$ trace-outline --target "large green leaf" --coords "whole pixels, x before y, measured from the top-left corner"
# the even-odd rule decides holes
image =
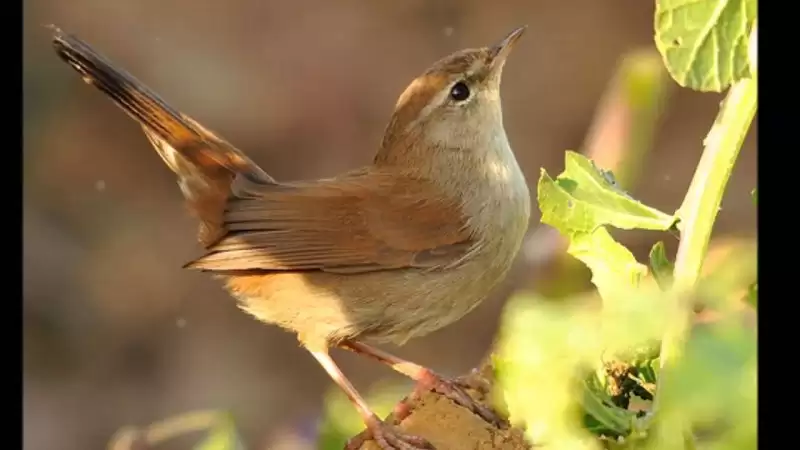
[[[757,0],[657,0],[655,18],[655,42],[669,72],[679,85],[700,91],[721,92],[737,80],[751,77],[751,69],[748,58],[748,43],[750,32],[757,15]]]

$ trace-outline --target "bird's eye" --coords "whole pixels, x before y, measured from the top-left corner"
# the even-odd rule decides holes
[[[458,102],[462,102],[468,99],[470,95],[470,91],[467,85],[463,82],[458,82],[450,89],[450,97],[454,100]]]

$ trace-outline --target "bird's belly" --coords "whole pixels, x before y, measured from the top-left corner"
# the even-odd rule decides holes
[[[455,268],[439,271],[411,269],[381,271],[362,274],[344,275],[321,272],[259,274],[227,277],[226,287],[239,301],[240,307],[261,321],[277,325],[298,334],[298,338],[308,347],[322,348],[342,339],[357,338],[379,343],[386,342],[401,344],[412,338],[427,334],[457,321],[477,306],[506,274],[519,246],[512,241],[503,244],[502,253],[495,248],[473,256],[470,260]]]
[[[480,304],[489,294],[492,289],[503,279],[510,266],[510,261],[492,261],[487,258],[478,258],[456,269],[452,269],[446,272],[420,274],[420,278],[411,282],[418,283],[419,288],[406,297],[397,296],[393,305],[398,305],[396,309],[388,309],[382,321],[383,327],[364,333],[363,338],[376,342],[390,342],[401,345],[410,339],[423,336],[458,321]]]

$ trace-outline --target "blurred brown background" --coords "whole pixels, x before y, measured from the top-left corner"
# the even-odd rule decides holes
[[[330,380],[291,336],[242,314],[215,281],[202,274],[181,270],[182,264],[200,253],[194,239],[196,224],[185,214],[173,176],[154,153],[136,125],[54,56],[44,24],[54,23],[84,39],[160,93],[167,100],[244,149],[276,179],[328,176],[370,161],[395,101],[408,82],[435,60],[459,48],[490,44],[521,23],[530,27],[506,66],[503,90],[506,129],[533,191],[541,166],[556,176],[563,167],[563,150],[580,148],[595,108],[621,54],[640,47],[652,48],[653,1],[630,0],[506,1],[304,1],[234,0],[229,2],[194,0],[25,0],[24,43],[24,246],[24,436],[26,449],[99,449],[123,425],[141,425],[200,407],[232,410],[250,448],[275,448],[278,431],[301,424],[311,433]],[[721,97],[675,89],[670,94],[635,196],[670,213],[680,205]],[[396,350],[401,355],[456,375],[475,365],[490,345],[504,299],[494,297],[458,324]],[[755,133],[751,133],[734,173],[715,232],[754,235],[755,217],[749,193],[756,183]],[[360,388],[392,375],[384,368],[339,352],[335,356]],[[631,242],[641,256],[653,242],[651,236]]]

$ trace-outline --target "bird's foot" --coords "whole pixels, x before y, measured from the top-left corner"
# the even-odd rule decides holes
[[[345,450],[356,450],[360,449],[364,442],[371,438],[384,450],[435,450],[435,447],[423,438],[403,433],[395,427],[388,424],[373,416],[367,423],[367,429],[363,432],[349,440],[345,447]]]
[[[499,428],[507,428],[508,424],[506,420],[500,417],[497,413],[474,399],[467,393],[466,389],[473,389],[485,395],[489,393],[489,384],[473,376],[467,376],[450,379],[443,377],[427,369],[417,381],[415,389],[409,397],[395,408],[394,414],[397,419],[401,420],[411,413],[410,401],[417,399],[424,392],[430,390],[438,393],[479,416],[487,422]]]

